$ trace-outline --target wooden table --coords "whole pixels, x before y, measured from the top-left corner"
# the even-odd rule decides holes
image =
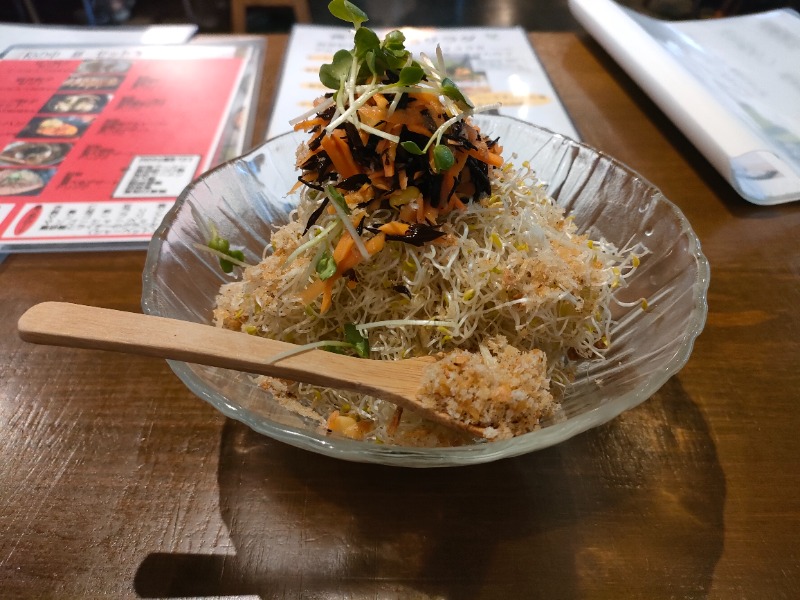
[[[743,202],[680,133],[592,41],[572,34],[533,34],[532,40],[585,141],[623,160],[662,189],[684,211],[700,237],[712,267],[708,323],[687,366],[647,402],[606,425],[539,453],[476,467],[438,470],[408,470],[342,462],[281,445],[225,418],[185,389],[162,360],[29,345],[18,340],[14,324],[24,309],[37,302],[56,299],[136,311],[139,306],[144,252],[11,255],[0,267],[0,595],[5,598],[165,597],[251,595],[266,598],[795,598],[800,587],[800,206],[759,207]],[[286,38],[270,36],[259,133],[264,131]]]

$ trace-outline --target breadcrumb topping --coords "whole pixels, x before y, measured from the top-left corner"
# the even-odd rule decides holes
[[[538,429],[542,418],[553,415],[558,406],[549,390],[545,354],[540,350],[522,351],[508,344],[505,336],[497,336],[486,341],[479,353],[458,350],[452,351],[426,369],[418,397],[424,405],[444,413],[455,419],[484,429],[487,439],[505,439]]]

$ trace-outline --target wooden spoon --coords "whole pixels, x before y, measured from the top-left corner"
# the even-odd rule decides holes
[[[396,361],[367,360],[318,350],[310,350],[269,363],[270,357],[295,349],[296,345],[193,322],[89,306],[58,302],[46,302],[32,306],[18,320],[18,331],[21,339],[33,343],[116,351],[183,361],[259,374],[375,396],[412,410],[447,427],[484,438],[484,428],[463,422],[420,402],[417,396],[425,369],[436,361],[432,356]]]

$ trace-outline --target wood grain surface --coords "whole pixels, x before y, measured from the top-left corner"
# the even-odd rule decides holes
[[[0,268],[0,598],[160,598],[234,596],[270,598],[770,598],[795,598],[800,588],[800,259],[800,204],[758,208],[739,198],[703,158],[596,44],[580,35],[532,34],[535,46],[584,140],[625,162],[657,186],[684,211],[699,236],[712,267],[708,322],[686,367],[647,402],[605,425],[545,451],[481,466],[438,470],[409,470],[343,462],[295,449],[268,439],[223,416],[188,391],[161,360],[106,352],[31,345],[16,336],[16,320],[29,306],[48,299],[139,311],[144,252],[114,252],[11,255]],[[256,136],[265,131],[286,38],[270,36]]]

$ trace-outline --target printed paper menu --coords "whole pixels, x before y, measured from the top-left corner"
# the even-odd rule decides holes
[[[210,166],[217,155],[236,95],[240,88],[246,61],[234,46],[196,44],[179,46],[20,48],[10,51],[0,62],[0,250],[34,250],[55,247],[77,247],[100,243],[112,246],[145,245],[182,189]]]
[[[406,47],[417,55],[422,53],[435,58],[437,45],[441,46],[448,74],[477,106],[500,104],[494,112],[518,118],[576,139],[578,134],[522,28],[475,27],[471,28],[402,28]],[[330,61],[337,50],[352,48],[353,32],[345,27],[309,25],[294,25],[287,49],[281,80],[267,134],[267,139],[291,130],[289,121],[313,107],[313,100],[329,91],[319,82],[319,65]],[[376,33],[383,38],[388,29],[377,29]]]

